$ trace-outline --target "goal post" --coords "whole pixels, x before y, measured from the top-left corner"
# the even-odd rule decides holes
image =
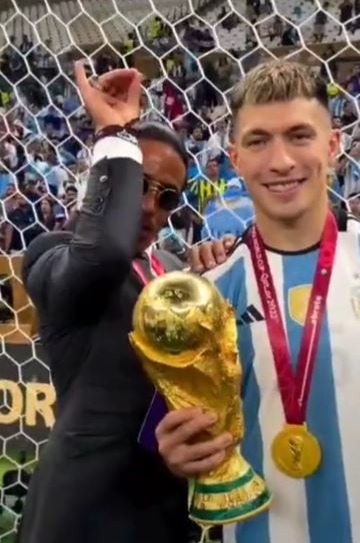
[[[60,229],[77,207],[85,191],[92,141],[92,129],[74,83],[73,62],[79,58],[87,58],[90,72],[99,75],[117,67],[137,67],[144,75],[142,118],[166,123],[177,131],[186,144],[190,159],[188,182],[183,202],[161,234],[158,244],[185,259],[190,245],[231,233],[239,236],[253,218],[253,207],[244,182],[236,176],[229,162],[228,151],[231,134],[229,95],[234,84],[258,63],[277,58],[300,60],[327,79],[333,125],[341,131],[341,151],[334,171],[329,171],[329,197],[336,211],[349,210],[360,217],[360,126],[358,122],[360,85],[360,14],[354,12],[345,16],[337,0],[257,0],[0,0],[0,319],[0,543],[13,543],[33,470],[55,419],[56,401],[46,360],[38,336],[36,315],[21,282],[22,254],[28,243],[42,232]]]

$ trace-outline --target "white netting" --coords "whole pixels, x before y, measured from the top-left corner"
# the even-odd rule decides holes
[[[226,152],[229,141],[228,93],[236,81],[254,65],[269,58],[292,57],[302,61],[328,78],[334,125],[341,127],[343,152],[330,179],[330,196],[335,206],[347,206],[360,215],[360,129],[358,121],[360,85],[360,4],[358,0],[321,2],[313,0],[0,0],[0,197],[1,201],[0,270],[0,332],[1,338],[0,377],[0,542],[9,543],[13,541],[31,473],[54,418],[54,394],[36,335],[36,322],[20,281],[21,253],[29,242],[42,231],[60,229],[72,212],[86,181],[92,137],[91,125],[80,103],[73,81],[72,66],[75,59],[87,56],[98,75],[114,67],[135,66],[145,74],[143,117],[171,122],[184,139],[192,156],[185,204],[173,215],[169,228],[162,232],[160,244],[185,258],[187,248],[198,240],[230,233],[240,234],[252,218],[252,205],[242,182],[231,169]]]

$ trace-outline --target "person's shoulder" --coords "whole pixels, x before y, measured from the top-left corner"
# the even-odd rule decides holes
[[[247,290],[247,272],[248,252],[247,247],[243,236],[237,239],[230,252],[227,256],[227,260],[222,264],[209,271],[204,273],[204,277],[213,282],[224,298],[238,311],[244,309],[247,297],[246,288]]]
[[[245,257],[248,252],[247,246],[244,239],[244,235],[237,237],[235,243],[227,254],[227,258],[225,262],[216,266],[215,268],[204,273],[204,276],[213,281],[216,281],[231,274],[235,268],[237,269],[243,266]]]
[[[29,271],[36,261],[46,252],[58,246],[69,244],[73,236],[72,232],[62,231],[56,232],[45,232],[36,237],[29,245],[26,251],[25,251],[23,259],[22,272],[23,277],[26,277]]]

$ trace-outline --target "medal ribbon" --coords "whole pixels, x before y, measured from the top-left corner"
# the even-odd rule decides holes
[[[256,227],[252,227],[248,233],[245,240],[250,252],[257,284],[265,315],[268,333],[276,370],[278,383],[287,424],[303,424],[306,419],[306,411],[310,388],[320,336],[321,326],[325,312],[327,297],[335,255],[338,231],[334,215],[329,211],[326,221],[321,241],[318,260],[317,264],[303,331],[296,372],[292,372],[291,361],[291,355],[268,260],[264,244]]]
[[[153,273],[154,277],[157,277],[164,274],[165,270],[160,262],[155,256],[151,255],[149,258],[150,267],[150,271]],[[137,261],[133,261],[132,265],[135,272],[143,284],[143,285],[147,285],[151,281],[147,278],[143,268]]]

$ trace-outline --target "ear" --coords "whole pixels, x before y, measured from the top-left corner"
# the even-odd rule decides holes
[[[337,158],[341,150],[341,134],[340,130],[336,129],[335,129],[331,131],[331,133],[329,143],[329,166],[331,167],[335,167],[336,161]]]
[[[239,151],[236,149],[236,145],[232,142],[230,142],[228,150],[231,164],[233,168],[240,177],[242,177],[241,168],[241,162],[239,154]]]

